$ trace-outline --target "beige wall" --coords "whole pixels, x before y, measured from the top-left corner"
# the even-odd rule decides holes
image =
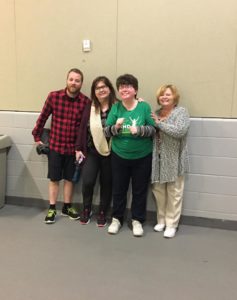
[[[117,76],[126,72],[132,73],[138,77],[140,84],[140,95],[146,99],[155,107],[155,91],[161,84],[170,82],[176,84],[180,89],[182,97],[182,104],[188,107],[192,116],[213,117],[237,117],[237,2],[233,0],[220,1],[206,0],[146,0],[97,0],[0,0],[0,36],[1,40],[0,55],[0,78],[1,82],[0,97],[0,110],[39,111],[49,91],[64,87],[66,72],[72,67],[78,67],[82,69],[85,75],[84,92],[89,95],[91,80],[98,75],[105,74],[114,82]],[[90,39],[92,43],[92,51],[88,53],[82,53],[82,39]]]

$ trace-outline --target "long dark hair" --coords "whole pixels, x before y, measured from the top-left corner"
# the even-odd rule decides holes
[[[117,101],[115,90],[110,80],[105,76],[98,76],[93,80],[91,88],[91,99],[95,107],[97,113],[100,107],[100,103],[96,96],[95,91],[97,84],[102,81],[109,89],[110,91],[108,104],[109,106],[109,110],[110,110],[112,105]]]

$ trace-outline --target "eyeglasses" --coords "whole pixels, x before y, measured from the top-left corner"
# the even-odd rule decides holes
[[[119,90],[129,89],[133,89],[134,87],[130,84],[124,84],[119,86]]]
[[[101,86],[97,86],[95,89],[95,91],[103,90],[109,87],[105,86],[107,85],[103,85]]]

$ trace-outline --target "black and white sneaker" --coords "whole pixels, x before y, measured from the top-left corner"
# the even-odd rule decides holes
[[[60,213],[64,216],[66,216],[73,220],[78,220],[80,218],[79,214],[75,208],[71,207],[63,207],[62,209],[62,213]]]
[[[55,209],[49,209],[47,214],[45,218],[45,223],[47,224],[51,224],[55,223],[56,214],[57,214]]]

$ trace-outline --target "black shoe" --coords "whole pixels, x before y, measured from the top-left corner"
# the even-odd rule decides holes
[[[75,208],[71,207],[63,207],[62,209],[62,213],[60,213],[64,216],[68,216],[70,219],[74,220],[78,220],[80,218],[79,214],[76,210]]]
[[[90,222],[90,220],[92,213],[90,209],[84,209],[81,214],[80,217],[80,223],[83,225],[89,224]]]
[[[56,210],[54,209],[49,209],[47,214],[45,218],[45,223],[47,224],[51,224],[55,223],[56,214]]]
[[[104,212],[105,211],[100,211],[97,217],[97,226],[100,227],[105,227],[107,223],[106,218]]]

